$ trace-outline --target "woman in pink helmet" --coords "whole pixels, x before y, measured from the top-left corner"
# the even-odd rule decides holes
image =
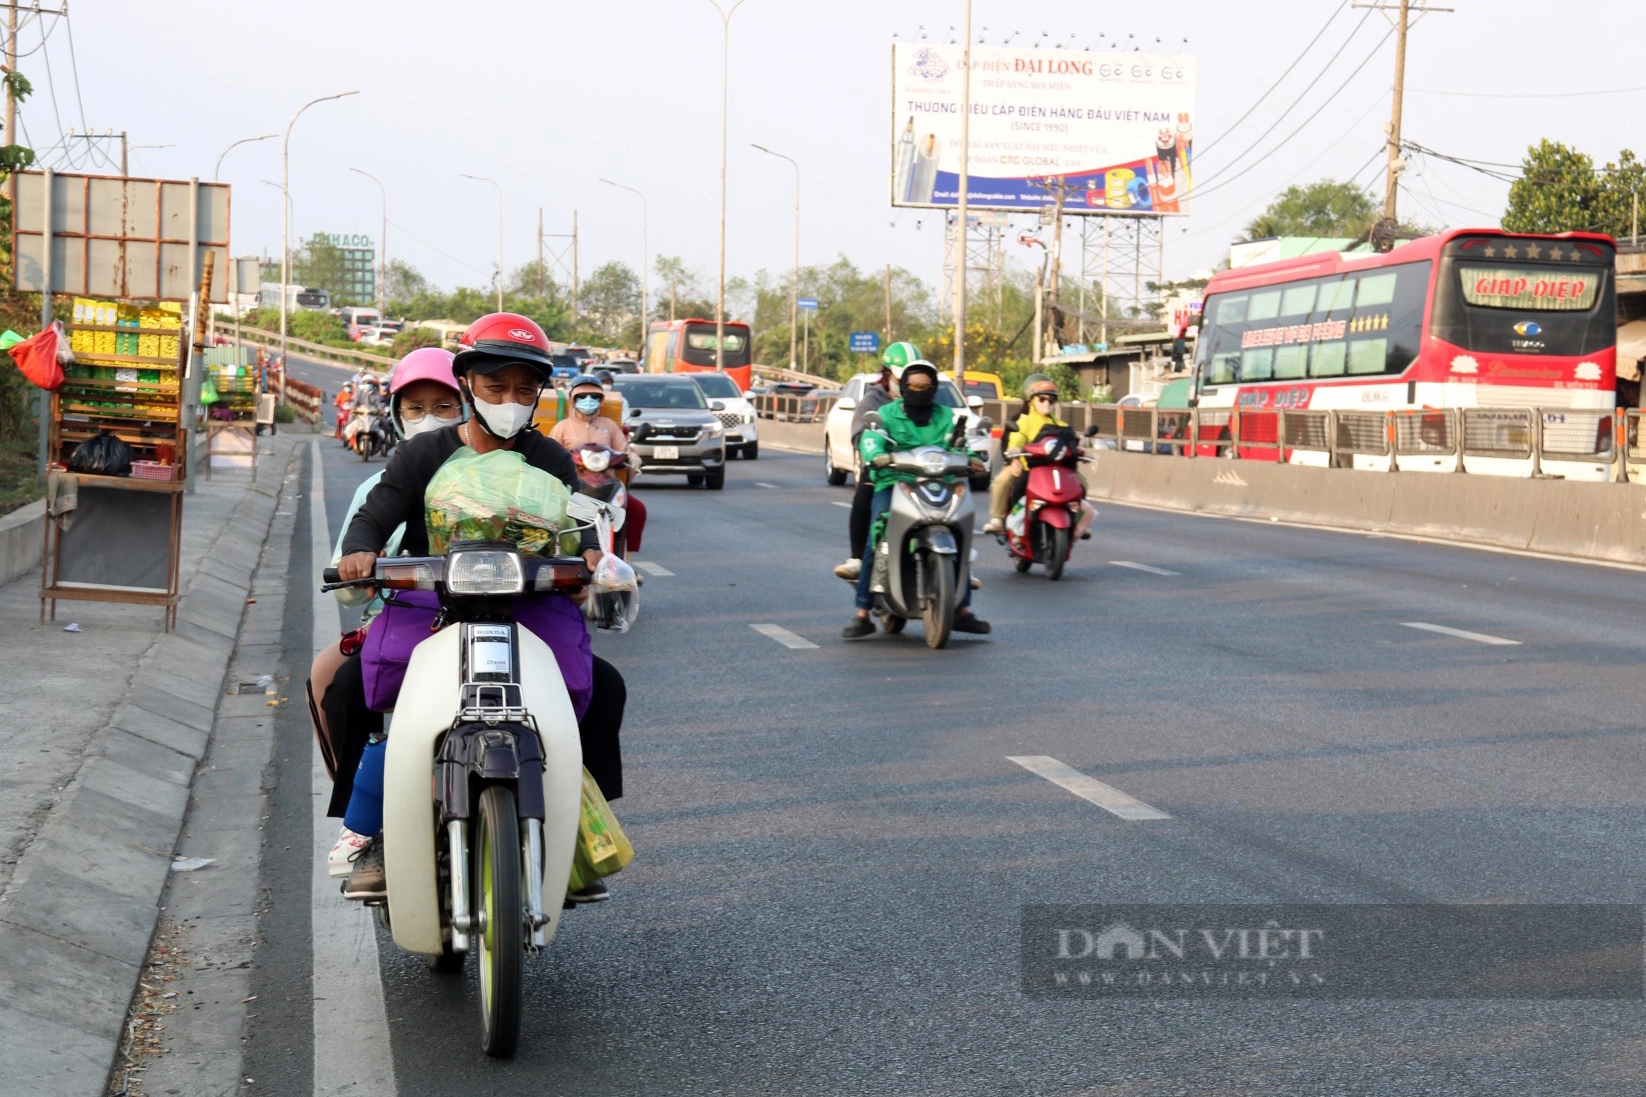
[[[422,348],[412,351],[395,366],[389,381],[390,411],[394,429],[401,440],[462,421],[466,408],[452,368],[454,354],[441,348]],[[334,778],[340,773],[352,774],[360,759],[364,742],[343,742],[334,737],[323,704],[327,689],[350,654],[359,649],[359,635],[382,605],[379,599],[373,599],[364,610],[361,629],[322,649],[312,662],[309,683],[310,712],[326,763]],[[346,820],[344,830],[329,860],[332,875],[346,875],[353,866],[350,860],[366,843],[367,837],[348,829]],[[359,485],[341,527],[330,566],[336,567],[341,556],[342,531],[346,531],[354,516],[383,474],[382,469]],[[357,605],[367,599],[353,589],[333,592],[344,605]],[[391,536],[384,555],[397,555],[404,526]],[[334,798],[333,814],[342,815],[348,799],[347,793]]]

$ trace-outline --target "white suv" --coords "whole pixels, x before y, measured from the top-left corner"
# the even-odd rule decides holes
[[[740,456],[748,461],[758,458],[757,414],[753,405],[729,375],[719,371],[699,372],[685,374],[696,382],[724,426],[727,457]]]
[[[844,386],[841,397],[834,403],[825,420],[824,457],[824,471],[828,483],[837,486],[844,484],[849,475],[856,475],[859,459],[851,438],[851,428],[856,409],[866,387],[879,379],[879,373],[856,375]],[[949,375],[943,374],[938,389],[936,402],[954,409],[957,419],[965,422],[968,445],[987,453],[989,439],[985,433],[980,439],[978,410],[984,403],[980,397],[964,397]]]

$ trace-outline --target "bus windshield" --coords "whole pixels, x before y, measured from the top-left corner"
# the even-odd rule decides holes
[[[1600,352],[1615,342],[1615,287],[1612,261],[1596,262],[1592,256],[1578,262],[1556,258],[1578,251],[1557,247],[1537,250],[1555,262],[1506,261],[1501,257],[1453,256],[1444,257],[1436,291],[1432,328],[1434,336],[1460,348],[1478,352],[1578,356]],[[1509,249],[1496,249],[1502,256]]]
[[[614,380],[615,386],[627,400],[631,408],[662,409],[668,410],[707,409],[707,404],[701,391],[696,384],[655,380],[625,379]]]
[[[689,365],[715,367],[721,363],[717,362],[716,343],[716,328],[713,324],[687,325],[680,351],[680,359]],[[747,335],[744,330],[727,325],[724,338],[724,366],[737,367],[748,365],[751,361]]]

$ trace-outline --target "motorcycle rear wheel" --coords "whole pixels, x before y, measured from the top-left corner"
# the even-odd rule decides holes
[[[954,568],[949,559],[943,555],[931,554],[926,572],[929,577],[928,597],[922,609],[922,618],[927,646],[935,650],[945,648],[950,638],[954,613],[954,597],[955,581]]]
[[[1046,561],[1047,576],[1053,582],[1061,578],[1069,552],[1069,544],[1070,530],[1059,527],[1048,528],[1046,539],[1050,555]]]
[[[518,1041],[522,1010],[524,954],[524,925],[520,878],[522,863],[518,816],[513,792],[505,786],[491,785],[482,790],[475,822],[475,853],[476,909],[480,922],[476,943],[483,1050],[490,1057],[506,1058],[514,1054]]]

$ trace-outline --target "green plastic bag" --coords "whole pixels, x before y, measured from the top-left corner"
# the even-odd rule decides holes
[[[220,401],[220,397],[216,385],[209,371],[202,381],[200,401],[202,405],[210,405]]]
[[[613,875],[633,861],[634,850],[591,774],[583,769],[580,824],[567,893],[580,890],[599,878]]]
[[[513,544],[524,554],[536,556],[555,555],[557,534],[568,525],[566,511],[571,491],[555,477],[528,464],[518,452],[498,449],[482,455],[464,446],[438,469],[425,492],[425,518],[431,554],[443,554],[451,543],[462,541],[499,541]]]

